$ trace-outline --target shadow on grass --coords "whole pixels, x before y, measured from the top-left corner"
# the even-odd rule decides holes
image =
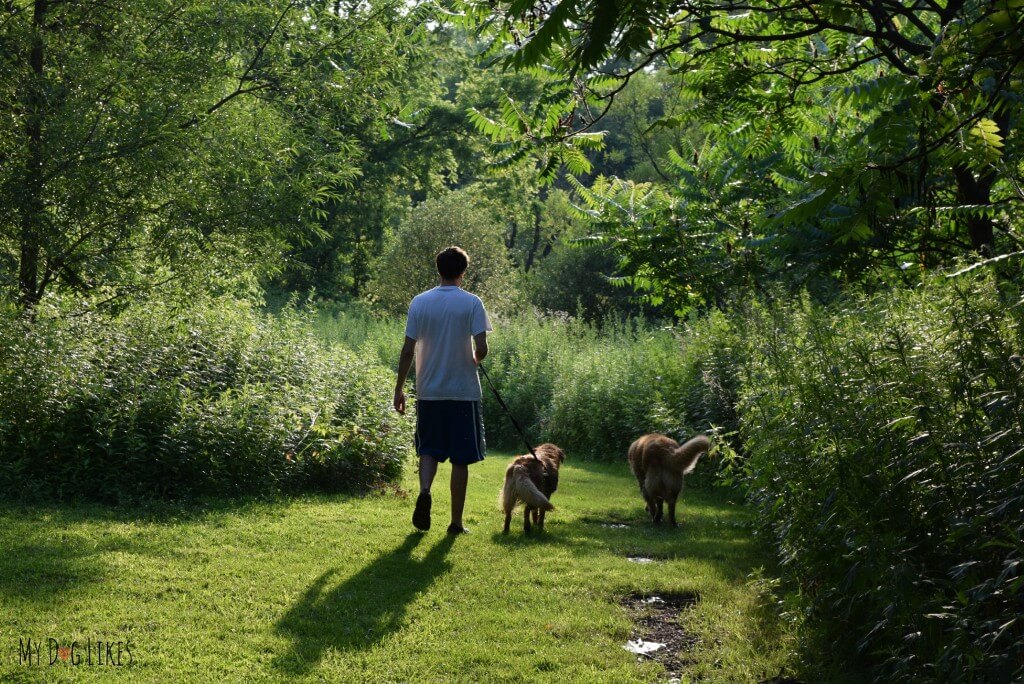
[[[638,562],[648,576],[664,579],[666,588],[674,590],[679,580],[663,563],[682,560],[698,562],[729,582],[745,583],[752,572],[771,563],[771,557],[752,533],[750,515],[729,499],[730,492],[718,490],[685,492],[679,512],[681,522],[678,527],[653,524],[644,510],[639,493],[630,485],[627,496],[619,490],[608,496],[608,479],[596,472],[607,469],[608,475],[621,477],[620,487],[628,481],[623,475],[628,471],[620,464],[601,464],[579,477],[581,469],[568,470],[566,490],[559,501],[556,493],[556,510],[549,514],[544,532],[522,533],[522,507],[516,509],[515,525],[508,535],[501,534],[497,518],[489,541],[512,552],[525,552],[534,547],[538,554],[556,553],[576,567],[585,568],[592,559],[601,556],[615,556],[623,563]]]
[[[36,602],[58,601],[69,592],[81,586],[102,580],[105,575],[105,566],[98,560],[106,553],[126,550],[127,545],[116,540],[97,544],[83,542],[79,536],[72,533],[55,532],[50,536],[40,536],[37,530],[32,541],[7,543],[0,558],[0,596]]]
[[[451,564],[446,557],[457,536],[447,535],[417,561],[411,554],[425,537],[421,533],[413,532],[395,549],[380,556],[353,576],[330,589],[331,580],[339,571],[335,569],[324,573],[314,581],[294,606],[278,622],[275,628],[294,639],[291,651],[275,659],[273,667],[289,675],[300,675],[314,668],[328,650],[350,651],[371,648],[401,627],[409,604],[439,577],[449,571]]]
[[[108,578],[108,566],[104,557],[108,554],[120,552],[155,555],[167,553],[159,541],[153,541],[150,535],[131,534],[129,538],[107,532],[112,525],[126,525],[130,530],[136,524],[173,528],[181,524],[199,522],[228,515],[256,513],[302,501],[338,501],[348,499],[354,495],[311,494],[303,497],[281,497],[277,499],[208,499],[179,502],[150,501],[132,507],[101,504],[37,503],[0,500],[0,593],[0,597],[43,603],[60,600],[75,589]]]
[[[264,496],[213,496],[174,500],[148,499],[130,503],[115,504],[83,500],[71,500],[62,502],[5,500],[0,497],[0,520],[7,518],[22,523],[43,523],[52,526],[99,522],[156,524],[161,525],[174,525],[179,523],[201,521],[211,517],[235,514],[240,515],[308,503],[335,503],[361,499],[371,499],[381,494],[378,490],[365,492],[331,493],[318,492],[282,493]]]

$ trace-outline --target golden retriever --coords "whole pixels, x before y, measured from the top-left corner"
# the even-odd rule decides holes
[[[503,533],[508,534],[513,510],[519,500],[525,504],[524,519],[524,532],[529,534],[531,530],[531,515],[538,530],[543,530],[545,513],[554,508],[549,499],[558,487],[559,468],[565,457],[564,452],[554,444],[546,443],[537,447],[534,451],[536,456],[531,454],[518,456],[509,465],[506,470],[504,484],[500,497],[501,506],[505,514],[505,519]]]
[[[677,499],[683,487],[683,477],[692,471],[701,455],[710,449],[710,441],[705,435],[698,435],[681,446],[674,440],[662,434],[649,434],[641,437],[631,444],[628,451],[628,459],[630,467],[637,480],[649,514],[655,524],[660,523],[663,517],[663,504],[667,502],[670,525],[677,526],[675,511]]]

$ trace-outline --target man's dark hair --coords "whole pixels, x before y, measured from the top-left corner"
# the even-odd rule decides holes
[[[453,280],[464,274],[468,266],[469,260],[468,256],[465,251],[456,246],[451,246],[438,253],[435,260],[438,273],[443,278],[449,280]]]

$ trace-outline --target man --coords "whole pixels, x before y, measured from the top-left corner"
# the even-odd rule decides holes
[[[393,407],[404,415],[406,400],[403,387],[414,358],[416,363],[417,418],[415,444],[419,458],[420,491],[413,515],[413,525],[422,532],[430,529],[431,487],[440,462],[450,459],[452,463],[451,484],[452,513],[448,534],[466,533],[462,518],[468,480],[468,465],[484,459],[485,449],[481,405],[481,388],[475,369],[488,353],[486,335],[492,328],[481,300],[461,288],[469,257],[461,248],[453,246],[441,251],[435,259],[441,285],[415,296],[410,305],[403,348],[400,355]]]

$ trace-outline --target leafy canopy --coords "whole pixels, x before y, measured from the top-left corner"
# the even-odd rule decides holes
[[[674,76],[684,106],[658,124],[680,133],[666,186],[665,220],[649,230],[670,243],[693,241],[679,234],[695,237],[705,252],[722,255],[709,268],[681,253],[672,270],[662,267],[663,255],[633,240],[613,214],[600,226],[625,252],[637,276],[653,267],[665,288],[681,290],[721,273],[745,268],[753,279],[767,274],[799,282],[817,279],[908,279],[907,266],[933,267],[971,251],[989,254],[1016,248],[1021,200],[1020,136],[1015,126],[1021,112],[1023,2],[1018,1],[935,3],[886,0],[852,3],[795,0],[776,2],[565,0],[558,2],[459,3],[463,15],[491,37],[491,54],[507,66],[548,72],[551,86],[539,99],[558,113],[543,137],[522,135],[517,139],[558,149],[579,130],[592,137],[610,103],[636,76],[654,70]],[[510,139],[517,129],[508,122],[496,128],[488,122],[480,127],[498,140]],[[520,132],[548,119],[542,103]],[[612,192],[603,198],[614,204],[615,183],[599,186]],[[697,298],[713,302],[711,291]]]

